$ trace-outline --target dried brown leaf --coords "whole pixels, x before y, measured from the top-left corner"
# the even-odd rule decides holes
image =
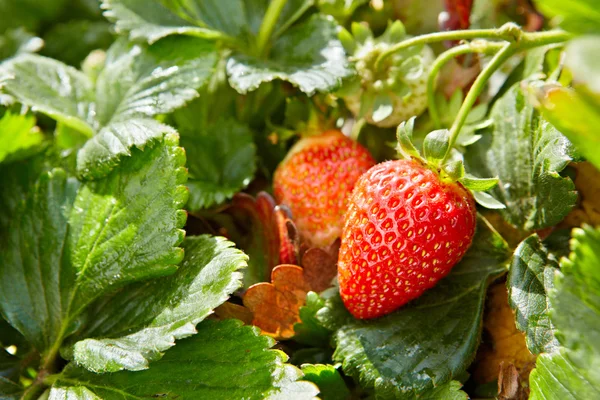
[[[481,384],[493,381],[499,376],[501,363],[513,364],[524,382],[528,380],[529,373],[535,365],[536,356],[530,353],[526,345],[524,334],[516,328],[513,312],[508,303],[508,295],[505,283],[501,282],[491,287],[488,292],[487,309],[484,319],[485,341],[480,348],[473,371],[473,376],[476,381]]]
[[[500,367],[500,371],[498,377],[498,400],[525,400],[529,397],[521,382],[521,377],[514,364],[510,363],[501,362]]]
[[[297,264],[300,244],[300,236],[291,216],[291,212],[287,206],[283,205],[277,205],[274,212],[275,220],[279,236],[279,264]]]
[[[253,319],[253,315],[251,311],[247,308],[243,306],[229,302],[226,302],[221,305],[215,309],[214,313],[217,318],[221,320],[230,319],[237,319],[242,321],[246,325],[250,325]]]
[[[312,291],[319,293],[331,286],[332,281],[337,274],[337,266],[339,247],[340,242],[338,238],[328,249],[316,248],[310,248],[302,255],[302,266],[304,269],[304,276]]]
[[[600,225],[600,172],[590,162],[583,162],[579,163],[572,163],[571,165],[576,171],[575,186],[579,193],[580,199],[579,206],[570,212],[561,224],[561,227],[569,228],[573,227],[580,226],[584,223],[590,224],[595,226]]]
[[[251,286],[246,292],[243,299],[244,304],[254,315],[252,324],[259,327],[263,333],[278,339],[287,339],[294,336],[294,324],[300,322],[299,311],[300,307],[305,304],[306,295],[310,288],[304,277],[304,272],[301,267],[294,265],[279,265],[273,269],[271,276],[271,283],[262,282]]]

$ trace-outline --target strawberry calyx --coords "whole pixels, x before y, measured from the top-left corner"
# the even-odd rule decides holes
[[[365,117],[371,123],[382,126],[394,126],[406,119],[411,115],[417,115],[423,112],[426,107],[426,102],[421,98],[423,94],[421,88],[426,80],[431,62],[433,58],[433,53],[430,48],[424,45],[411,47],[395,53],[386,59],[382,65],[376,68],[376,62],[380,55],[393,45],[410,37],[406,33],[404,26],[399,20],[389,24],[385,32],[380,36],[376,38],[368,27],[359,23],[352,23],[351,28],[351,33],[347,30],[341,29],[338,36],[350,58],[355,64],[357,75],[345,82],[337,94],[344,99],[349,109],[359,118]],[[406,106],[411,103],[417,106],[410,115],[404,115]]]
[[[414,145],[412,140],[415,116],[406,121],[401,123],[397,128],[398,152],[402,158],[411,159],[419,162],[425,167],[436,173],[442,182],[451,183],[458,183],[470,191],[473,195],[477,203],[486,208],[495,209],[505,208],[505,206],[486,192],[496,186],[500,180],[496,177],[492,178],[480,178],[467,173],[460,153],[450,150],[450,134],[448,129],[433,130],[424,138],[422,155]],[[451,156],[451,160],[445,161],[449,151]]]
[[[337,129],[336,123],[340,116],[336,104],[330,104],[334,100],[325,96],[314,96],[310,98],[304,95],[300,95],[286,98],[284,118],[281,123],[276,124],[267,119],[267,127],[276,137],[278,141],[286,141],[291,138],[299,136],[300,138],[316,136],[320,136],[323,132]]]

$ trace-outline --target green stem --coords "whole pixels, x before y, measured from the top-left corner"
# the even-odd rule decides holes
[[[518,52],[523,50],[567,41],[573,36],[563,31],[549,31],[547,32],[523,33],[518,41],[505,44],[499,52],[494,56],[490,62],[480,73],[470,89],[459,111],[449,132],[450,136],[448,149],[441,163],[445,161],[448,156],[473,105],[491,76],[505,61]]]
[[[559,30],[552,30],[554,31],[537,32],[527,33],[523,33],[521,40],[518,43],[519,50],[529,49],[546,45],[560,43],[568,41],[575,36],[570,33]]]
[[[39,375],[33,383],[33,384],[28,387],[22,395],[21,400],[33,400],[38,399],[47,387],[44,381],[45,376]],[[39,373],[42,374],[42,372]]]
[[[490,62],[484,68],[478,76],[471,87],[450,129],[449,147],[441,163],[442,164],[448,156],[468,115],[473,105],[485,86],[485,85],[493,73],[508,59],[518,51],[518,45],[515,43],[509,43],[504,45],[502,49],[498,52],[495,55]]]
[[[496,29],[485,29],[463,30],[440,32],[433,33],[414,37],[396,44],[380,54],[374,65],[375,69],[379,70],[384,60],[396,52],[412,46],[443,41],[448,41],[478,39],[489,39],[506,41],[511,42],[518,42],[522,45],[528,45],[533,47],[567,40],[573,36],[561,30],[542,32],[523,32],[518,25],[509,22]],[[523,49],[528,47],[520,47]]]
[[[516,41],[522,34],[521,29],[515,23],[508,23],[497,29],[484,29],[462,30],[439,32],[417,36],[396,44],[380,54],[374,65],[375,69],[379,69],[385,59],[396,52],[409,47],[417,45],[426,44],[444,41],[468,40],[473,39],[491,39],[511,41]]]
[[[495,42],[478,41],[457,46],[450,49],[438,56],[432,66],[428,76],[427,87],[428,108],[430,116],[434,125],[434,129],[438,129],[442,128],[442,125],[435,99],[435,88],[437,75],[444,65],[452,59],[460,55],[471,53],[479,53],[492,54],[501,49],[503,44]]]
[[[272,0],[269,5],[266,12],[259,31],[257,39],[257,51],[259,56],[263,56],[265,52],[268,42],[275,28],[276,23],[287,1],[288,0]]]

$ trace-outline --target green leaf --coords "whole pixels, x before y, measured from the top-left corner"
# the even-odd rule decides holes
[[[414,126],[415,117],[411,117],[408,121],[403,121],[398,127],[396,133],[397,138],[398,142],[398,152],[405,158],[410,159],[411,157],[415,157],[420,158],[420,154],[413,144],[412,141]]]
[[[21,359],[9,353],[4,349],[0,347],[0,376],[8,379],[18,380],[19,375],[21,367],[19,363]]]
[[[30,196],[17,210],[10,223],[9,228],[0,241],[0,313],[40,351],[50,348],[57,339],[62,326],[62,308],[69,300],[63,288],[71,286],[75,272],[68,266],[63,266],[63,248],[68,247],[68,218],[76,196],[78,184],[75,180],[67,179],[65,172],[61,170],[55,170],[41,176]]]
[[[567,136],[581,154],[599,169],[600,167],[600,153],[595,150],[600,147],[600,137],[597,133],[597,128],[600,124],[600,112],[597,107],[589,102],[572,89],[563,87],[553,84],[536,85],[532,84],[529,89],[536,101],[536,105],[540,110],[545,118],[554,126]]]
[[[464,178],[466,174],[463,161],[460,159],[454,160],[447,163],[442,167],[444,172],[454,181],[458,181]]]
[[[571,253],[568,259],[562,259],[560,269],[556,274],[554,281],[555,290],[550,291],[550,301],[552,305],[551,318],[556,328],[556,336],[562,347],[560,353],[542,356],[541,361],[531,376],[532,398],[537,399],[564,398],[597,398],[600,394],[600,272],[600,229],[586,226],[582,229],[574,229],[571,244]],[[561,397],[554,397],[557,393]]]
[[[44,153],[40,154],[25,160],[21,160],[9,163],[0,163],[0,237],[2,237],[17,214],[19,208],[44,169],[45,163]]]
[[[551,292],[551,302],[553,306],[552,319],[557,328],[557,336],[561,345],[572,350],[569,358],[582,369],[600,363],[600,272],[598,268],[600,264],[600,230],[587,226],[582,229],[573,229],[571,244],[571,253],[568,259],[562,258],[560,271],[555,278],[555,291]],[[600,383],[600,379],[594,382]],[[585,335],[580,334],[585,331]]]
[[[315,383],[320,388],[320,398],[324,400],[342,400],[349,399],[351,394],[344,381],[337,369],[336,366],[319,364],[303,364],[301,368],[304,375],[304,380]]]
[[[337,295],[326,302],[326,307],[318,312],[317,317],[328,328],[335,329],[334,336],[336,349],[333,357],[335,361],[343,363],[344,372],[359,381],[363,388],[374,388],[378,397],[387,398],[415,395],[425,390],[439,386],[461,375],[472,361],[479,342],[486,290],[489,282],[506,270],[506,263],[510,254],[506,243],[484,220],[480,218],[473,244],[465,256],[449,275],[415,301],[387,316],[373,320],[357,320],[350,315]]]
[[[598,75],[600,72],[600,47],[598,44],[598,36],[586,36],[570,41],[565,50],[565,65],[569,70],[573,77],[573,83],[577,90],[589,95],[596,96],[596,101],[600,103],[600,79]]]
[[[240,93],[244,94],[258,88],[261,83],[268,82],[279,79],[289,82],[309,95],[319,92],[331,92],[341,85],[342,79],[351,76],[353,72],[346,59],[343,48],[337,37],[335,23],[317,14],[313,16],[305,22],[295,25],[273,43],[269,57],[265,60],[240,53],[234,53],[227,62],[227,69],[230,85]]]
[[[92,83],[85,74],[56,60],[32,54],[23,54],[5,62],[0,67],[0,86],[2,90],[14,96],[18,101],[67,125],[91,136],[96,126],[94,119],[95,109],[93,102],[94,98]]]
[[[17,347],[17,355],[20,356],[24,355],[28,348],[25,338],[14,328],[0,316],[0,347],[7,348],[13,345]]]
[[[293,340],[300,343],[311,346],[320,347],[328,346],[331,335],[331,331],[322,326],[316,316],[317,312],[325,306],[325,301],[316,292],[309,292],[306,297],[306,301],[305,305],[301,307],[299,313],[301,322],[294,325],[295,334]]]
[[[193,26],[185,19],[178,15],[163,2],[150,0],[103,0],[102,7],[105,9],[104,16],[115,23],[117,32],[129,32],[129,36],[131,40],[146,40],[150,43],[153,43],[164,37],[175,34],[183,34],[201,37],[209,38],[221,36],[218,33],[200,26]],[[231,15],[227,11],[224,15]]]
[[[117,41],[108,51],[105,68],[98,77],[96,85],[98,120],[102,126],[140,116],[152,116],[170,112],[199,95],[198,89],[206,83],[216,62],[215,46],[210,42],[193,38],[173,37],[147,48],[136,45],[130,45],[124,40]]]
[[[375,97],[375,100],[373,106],[372,118],[374,122],[379,122],[385,119],[390,116],[393,112],[393,105],[392,101],[390,97],[384,94]]]
[[[600,32],[600,10],[596,0],[571,0],[567,2],[560,0],[534,0],[536,8],[549,17],[557,17],[561,27],[569,31],[580,33]]]
[[[466,392],[460,390],[463,384],[455,380],[451,381],[443,384],[416,394],[412,394],[403,398],[409,399],[420,400],[466,400],[471,399]]]
[[[215,44],[199,39],[186,37],[172,37],[164,40],[150,47],[129,44],[124,40],[117,41],[107,52],[105,67],[99,75],[94,85],[86,75],[55,60],[33,55],[23,55],[9,61],[0,68],[0,85],[4,82],[4,90],[13,95],[20,101],[89,136],[99,131],[101,136],[90,144],[79,162],[78,171],[83,177],[95,179],[106,175],[133,146],[143,148],[147,141],[158,137],[166,131],[163,126],[151,122],[137,123],[131,119],[147,118],[172,111],[199,95],[198,89],[205,85],[216,62]],[[124,129],[122,124],[112,128],[112,124],[128,122],[129,129]],[[147,133],[144,128],[152,128]]]
[[[558,267],[557,258],[546,248],[537,235],[532,235],[519,244],[514,254],[507,280],[510,307],[515,311],[517,328],[526,333],[526,341],[528,349],[535,355],[544,352],[551,353],[557,349],[558,343],[554,337],[555,328],[549,318],[550,302],[547,293],[554,287],[553,282],[554,275]]]
[[[600,397],[600,387],[597,382],[592,384],[582,372],[573,365],[563,348],[560,352],[551,354],[542,354],[537,358],[536,367],[530,374],[530,400],[543,400],[566,399],[570,400],[587,399],[594,399]]]
[[[50,21],[56,19],[68,0],[46,0],[42,2],[35,0],[0,0],[0,15],[4,16],[0,21],[0,32],[4,32],[8,29],[23,27],[33,31],[37,29],[45,21]]]
[[[191,132],[182,131],[182,137],[181,142],[188,154],[190,178],[188,182],[190,196],[187,206],[190,210],[195,211],[222,203],[247,186],[253,178],[256,170],[256,148],[254,144],[252,131],[246,126],[232,119],[221,119],[211,126]]]
[[[495,187],[498,183],[498,178],[479,178],[468,174],[459,180],[465,187],[473,191],[486,191]]]
[[[65,387],[53,388],[48,396],[48,400],[102,400],[102,398],[95,395],[91,390],[86,387],[82,386],[75,386],[73,387]]]
[[[153,119],[145,118],[133,118],[126,121],[113,123],[107,127],[103,128],[98,134],[89,140],[85,144],[77,153],[77,171],[80,176],[86,179],[98,179],[105,176],[116,167],[122,158],[131,155],[134,147],[143,150],[147,144],[168,134],[174,134],[176,130]]]
[[[177,246],[182,240],[186,214],[180,210],[187,199],[187,192],[182,185],[186,178],[184,152],[177,145],[177,137],[169,135],[153,146],[147,146],[144,151],[137,150],[106,178],[79,186],[74,180],[68,180],[62,169],[42,175],[36,189],[12,220],[5,239],[0,244],[0,309],[7,320],[32,342],[40,352],[57,348],[61,341],[78,327],[74,319],[96,298],[129,283],[173,273],[183,256],[183,250]]]
[[[182,149],[177,147],[178,139],[176,135],[166,135],[163,140],[152,146],[147,146],[143,151],[134,149],[131,157],[123,161],[121,165],[104,179],[90,182],[80,188],[69,222],[70,226],[71,261],[78,272],[75,290],[72,296],[72,310],[80,310],[100,295],[127,283],[173,273],[183,257],[183,250],[177,246],[183,239],[184,232],[180,229],[185,224],[186,214],[181,210],[187,199],[187,192],[184,187],[187,176],[184,166],[185,155]]]
[[[40,38],[33,35],[21,27],[19,28],[9,30],[0,35],[0,60],[8,58],[21,53],[31,53],[39,51],[45,43]]]
[[[542,229],[556,224],[564,218],[576,203],[577,195],[573,182],[559,174],[573,158],[573,148],[569,141],[551,125],[538,115],[526,100],[518,84],[517,84],[498,100],[491,111],[494,127],[492,135],[484,135],[465,155],[469,171],[479,176],[499,176],[499,185],[490,191],[497,198],[507,207],[500,211],[505,220],[521,229],[528,231]]]
[[[24,390],[20,385],[4,377],[0,376],[0,400],[16,400],[21,399],[21,395],[23,394]]]
[[[423,145],[423,153],[428,162],[434,165],[438,165],[441,160],[443,159],[447,152],[449,147],[449,131],[446,129],[441,129],[430,132],[425,138]]]
[[[312,399],[318,392],[315,386],[307,382],[294,382],[300,376],[293,367],[284,364],[285,356],[282,352],[268,349],[275,343],[271,338],[260,336],[257,328],[243,327],[239,321],[228,320],[223,322],[205,321],[198,326],[198,332],[194,337],[181,341],[160,360],[152,364],[151,369],[135,372],[125,371],[109,374],[96,374],[71,364],[66,367],[52,387],[50,394],[51,400],[68,399],[86,399],[81,395],[75,395],[74,390],[90,392],[99,398],[106,400],[130,398],[231,399],[233,398],[258,399],[276,398],[284,392],[293,390],[297,399]]]
[[[497,200],[489,194],[485,192],[475,191],[477,192],[472,192],[474,198],[478,204],[486,208],[491,209],[505,209],[506,207],[505,205]]]
[[[168,35],[187,35],[215,39],[222,39],[227,41],[229,45],[248,50],[254,46],[253,39],[258,34],[262,20],[267,10],[269,4],[269,0],[229,0],[225,2],[214,0],[173,1],[165,2],[158,0],[103,0],[102,7],[107,10],[104,15],[116,23],[117,31],[128,32],[131,40],[146,39],[150,44]],[[274,37],[279,36],[305,12],[312,4],[313,0],[291,0],[286,2],[279,17],[274,26]]]
[[[185,257],[177,272],[169,277],[127,287],[114,295],[99,301],[89,311],[90,322],[77,337],[92,337],[75,343],[73,349],[73,360],[79,365],[95,372],[115,372],[122,369],[133,370],[147,369],[149,362],[162,358],[162,353],[174,345],[174,341],[195,334],[195,326],[212,313],[213,309],[226,301],[232,293],[240,287],[242,275],[239,270],[246,267],[247,256],[223,238],[204,235],[186,238],[182,245],[185,251]]]
[[[0,142],[2,145],[0,148],[0,162],[8,162],[22,159],[31,155],[32,151],[35,151],[42,142],[44,138],[41,132],[35,126],[35,118],[31,115],[26,115],[12,114],[9,110],[0,118]]]
[[[107,49],[115,39],[111,33],[111,25],[105,21],[75,20],[71,20],[67,22],[56,24],[44,34],[43,38],[44,42],[43,55],[59,60],[75,67],[79,66],[84,59],[92,50],[101,49]],[[77,37],[77,41],[72,39]]]
[[[362,5],[368,3],[369,0],[318,0],[318,6],[321,12],[325,14],[330,15],[337,19],[342,24],[346,22],[348,18],[350,18],[356,9]]]

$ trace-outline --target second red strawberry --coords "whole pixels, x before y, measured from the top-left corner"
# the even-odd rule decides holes
[[[303,238],[312,245],[320,247],[327,247],[341,234],[348,198],[358,178],[376,163],[368,151],[359,144],[343,135],[340,131],[332,130],[319,135],[304,137],[292,147],[287,156],[277,168],[274,178],[274,193],[278,202],[285,204],[291,209],[294,220]]]

